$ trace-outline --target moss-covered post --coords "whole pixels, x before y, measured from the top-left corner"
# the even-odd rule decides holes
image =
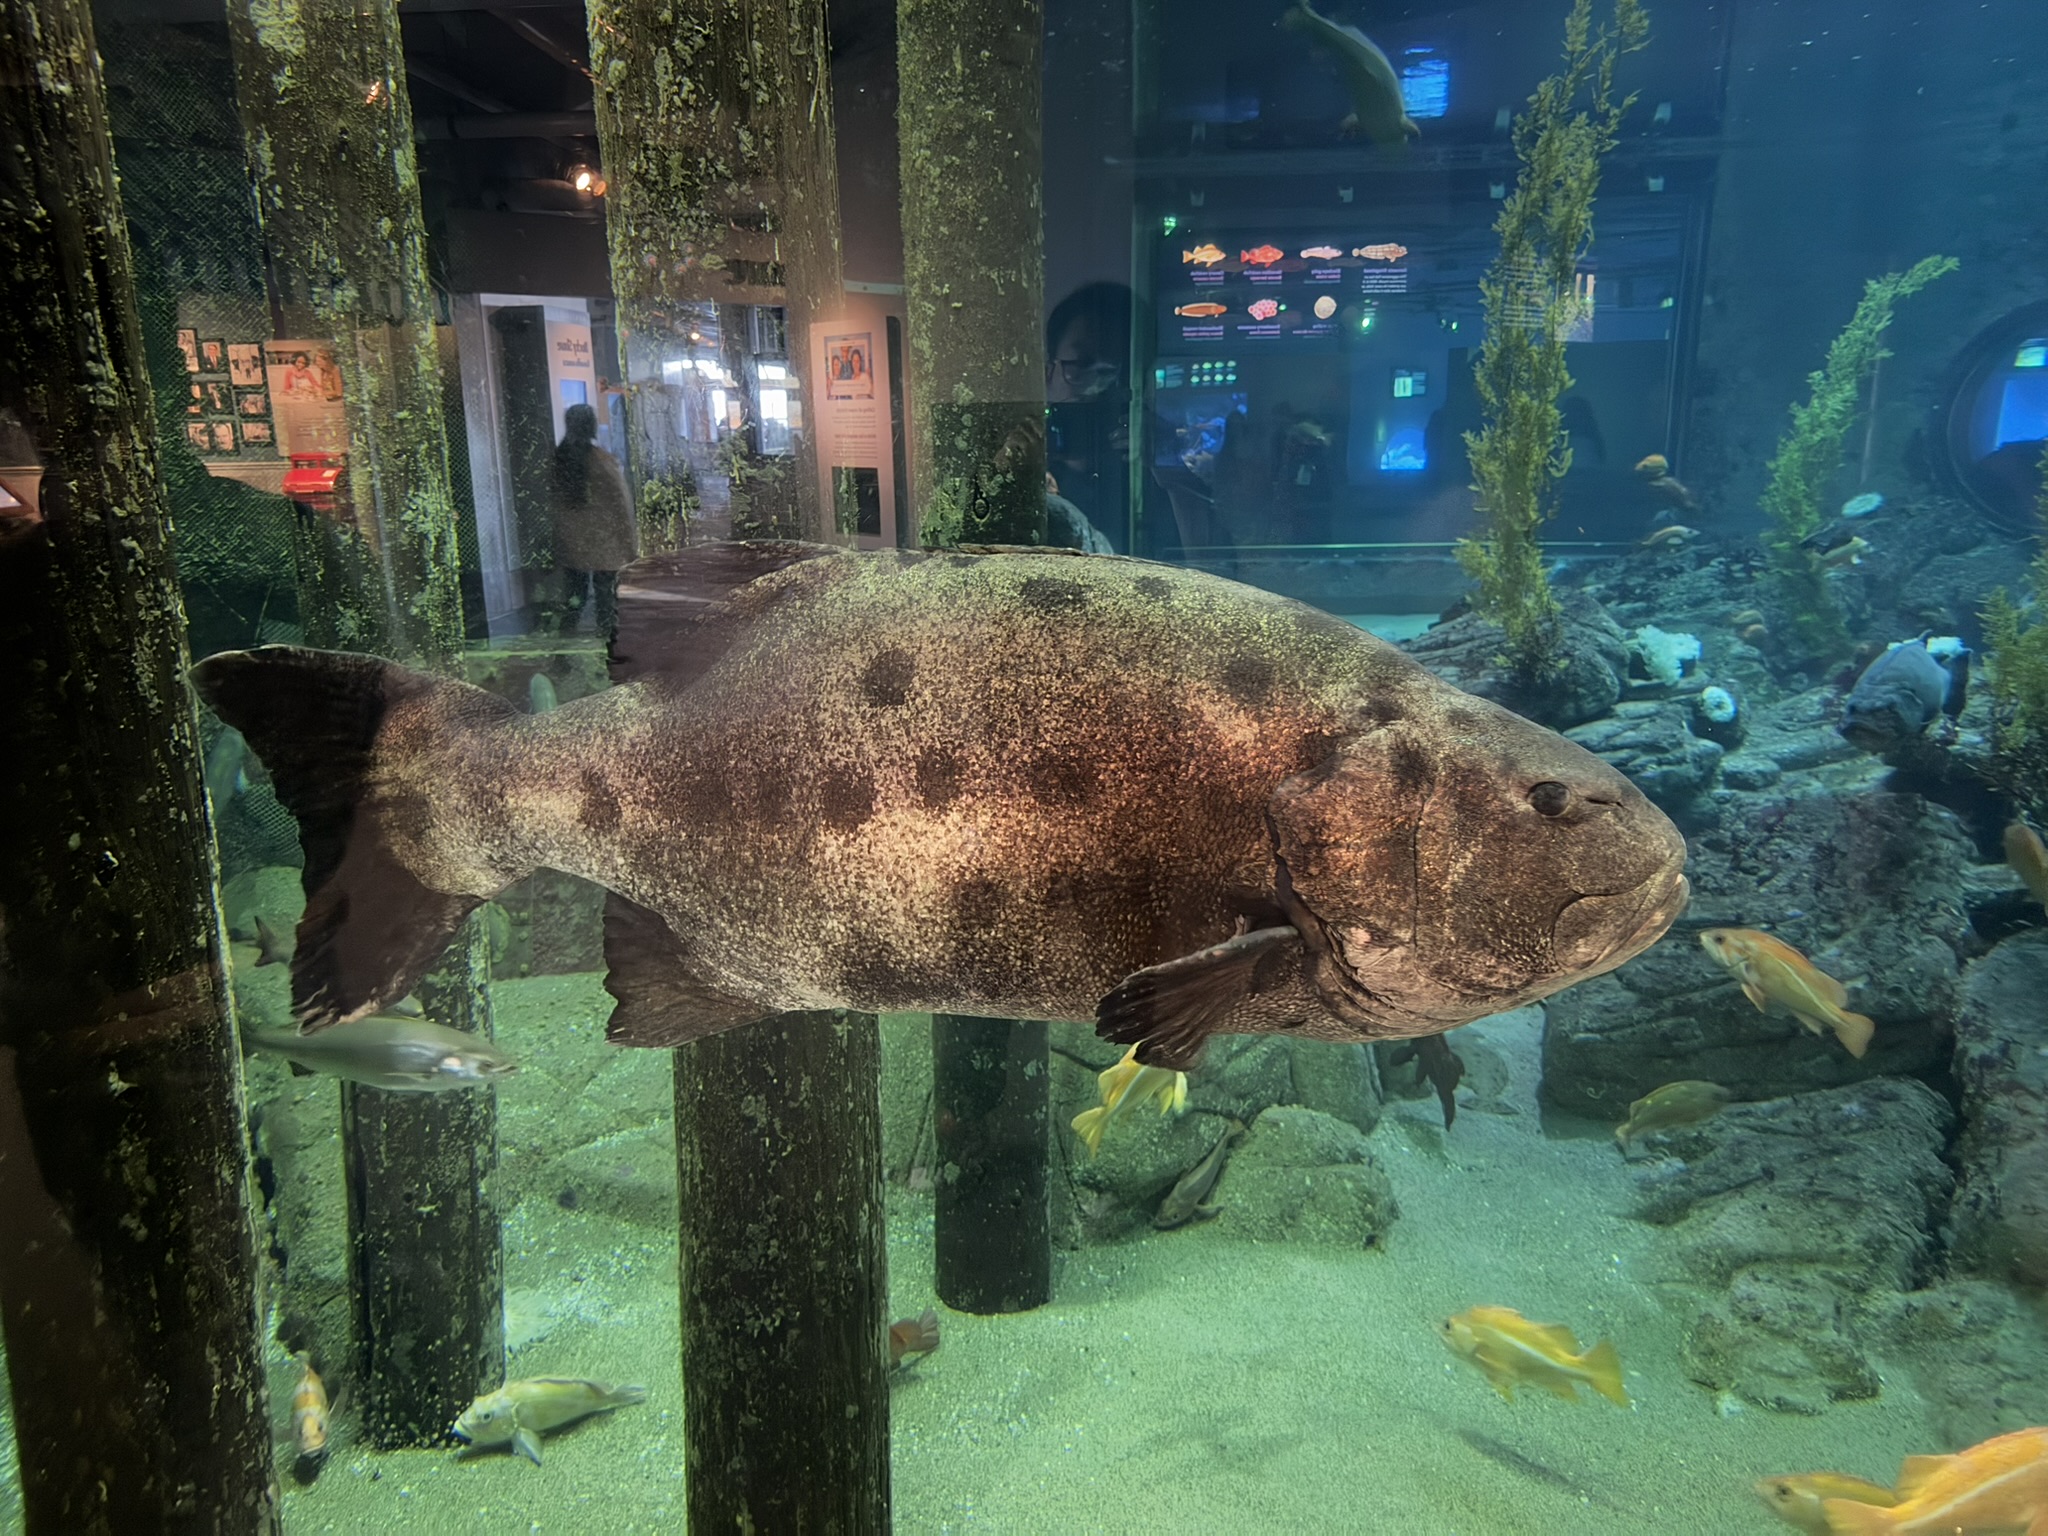
[[[838,306],[841,282],[838,201],[824,7],[820,0],[593,0],[587,9],[599,136],[608,182],[606,212],[618,325],[628,387],[631,474],[646,552],[660,552],[685,542],[683,470],[661,374],[664,357],[687,349],[692,305],[718,304],[728,332],[750,304],[785,307],[792,367],[808,383],[810,323]],[[735,480],[736,517],[760,527],[817,534],[823,526],[806,439],[794,465],[767,464],[745,445],[759,423],[744,371],[736,375],[749,416],[726,458]]]
[[[910,389],[915,405],[913,478],[927,547],[960,542],[1041,545],[1045,537],[1044,349],[1042,339],[1041,127],[1042,9],[1036,0],[898,0],[899,114]],[[942,1176],[936,1181],[935,1286],[949,1307],[981,1313],[1024,1310],[1050,1299],[1049,1056],[1045,1024],[937,1015],[934,1019],[935,1119]]]
[[[879,1090],[879,1033],[871,1014],[793,1014],[696,1042],[677,1051],[676,1116],[681,1214],[680,1274],[688,1525],[691,1530],[880,1533],[890,1530],[889,1398],[884,1320],[887,1297]]]
[[[886,1251],[881,1178],[878,1036],[871,1015],[805,1013],[702,1039],[676,1052],[680,1283],[689,1525],[704,1530],[884,1532],[889,1526]],[[729,365],[743,378],[745,305],[784,305],[791,365],[807,383],[810,325],[837,306],[841,280],[828,61],[822,0],[594,0],[588,9],[615,295],[628,376],[636,493],[645,547],[654,552],[683,539],[670,514],[673,473],[662,456],[661,364],[666,349],[684,350],[688,305],[719,304]],[[773,526],[785,518],[815,537],[825,526],[809,461],[773,461],[779,474],[742,446],[749,420],[726,459],[735,476],[734,516]]]
[[[187,665],[131,271],[90,16],[82,0],[5,0],[0,91],[0,414],[18,424],[42,466],[37,516],[0,519],[0,720],[0,911],[5,911],[5,981],[0,996],[0,1292],[28,1531],[273,1533],[280,1527],[259,1336],[256,1266],[239,1075],[213,885],[194,705],[182,679]]]
[[[463,643],[456,514],[450,484],[442,386],[399,22],[392,0],[229,0],[229,23],[240,107],[267,249],[288,322],[335,340],[349,428],[349,486],[373,588],[336,601],[325,615],[344,649],[378,648],[421,666],[454,672]],[[372,1441],[384,1447],[442,1442],[461,1408],[502,1376],[501,1252],[497,1217],[485,1191],[495,1156],[494,1105],[487,1094],[404,1096],[351,1087],[343,1093],[352,1270],[358,1328],[357,1399]],[[429,1016],[452,1027],[490,1031],[479,923],[472,922],[418,994]]]

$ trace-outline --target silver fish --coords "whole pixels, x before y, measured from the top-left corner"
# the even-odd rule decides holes
[[[1196,1219],[1208,1219],[1216,1214],[1215,1208],[1206,1203],[1222,1172],[1230,1147],[1246,1133],[1242,1125],[1232,1120],[1212,1149],[1191,1169],[1182,1176],[1164,1198],[1154,1218],[1153,1227],[1168,1231]]]
[[[452,1432],[478,1448],[508,1444],[537,1466],[541,1465],[539,1434],[590,1415],[646,1401],[646,1389],[636,1385],[611,1386],[604,1383],[572,1378],[529,1378],[510,1382],[496,1391],[479,1396],[456,1420]]]
[[[837,1007],[1087,1021],[1149,1065],[1186,1070],[1216,1031],[1352,1040],[1434,1034],[1611,970],[1658,939],[1686,901],[1683,838],[1623,775],[1562,737],[1454,688],[1365,631],[1300,604],[1194,570],[1074,552],[859,552],[791,543],[707,545],[641,562],[621,574],[618,686],[533,717],[481,690],[368,657],[276,647],[209,657],[193,674],[214,709],[245,732],[301,821],[308,906],[292,968],[294,1014],[308,1030],[363,1016],[411,988],[474,907],[543,865],[603,883],[613,1040],[664,1047],[781,1012]]]
[[[392,1092],[436,1092],[482,1087],[517,1070],[517,1061],[486,1038],[438,1025],[420,1018],[382,1015],[367,1017],[307,1035],[279,1032],[247,1032],[243,1040],[249,1051],[277,1055],[308,1070]]]
[[[1312,9],[1302,0],[1282,16],[1281,26],[1303,33],[1335,62],[1355,108],[1348,123],[1376,143],[1397,146],[1420,136],[1422,130],[1406,113],[1398,75],[1383,50],[1354,27],[1334,22]]]

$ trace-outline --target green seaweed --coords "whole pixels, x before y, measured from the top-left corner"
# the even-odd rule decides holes
[[[1825,659],[1847,651],[1848,638],[1840,610],[1826,584],[1822,557],[1804,543],[1824,522],[1824,494],[1842,462],[1844,442],[1858,412],[1864,384],[1888,352],[1881,343],[1897,302],[1958,266],[1954,257],[1928,256],[1909,269],[1870,280],[1846,328],[1831,345],[1823,368],[1809,376],[1810,399],[1792,407],[1792,421],[1768,467],[1769,480],[1761,503],[1773,526],[1764,534],[1773,593],[1791,615],[1790,637],[1801,658]]]
[[[2048,619],[2042,616],[2048,603],[2048,542],[2044,542],[2029,568],[2030,614],[2001,587],[1990,594],[1983,611],[1992,711],[1991,776],[2037,821],[2048,819]],[[2048,534],[2048,451],[2044,451],[2040,467],[2042,485],[2035,504],[2044,530]]]
[[[1567,367],[1567,340],[1586,320],[1589,301],[1578,289],[1577,265],[1592,241],[1592,211],[1603,155],[1617,143],[1619,123],[1635,97],[1615,98],[1614,71],[1620,57],[1647,46],[1649,17],[1638,0],[1615,0],[1613,21],[1594,30],[1590,0],[1575,0],[1566,22],[1563,69],[1541,82],[1514,125],[1513,143],[1523,169],[1496,222],[1501,248],[1481,282],[1486,331],[1474,373],[1485,423],[1465,437],[1484,534],[1459,543],[1457,559],[1476,584],[1475,607],[1506,633],[1505,663],[1519,676],[1533,679],[1556,669],[1563,625],[1544,567],[1539,532],[1555,511],[1556,483],[1570,467],[1571,451],[1557,402],[1573,381]]]

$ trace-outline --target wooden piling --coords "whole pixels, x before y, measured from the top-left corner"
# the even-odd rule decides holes
[[[0,1327],[4,1325],[27,1525],[31,1533],[272,1533],[280,1528],[258,1325],[257,1280],[238,1059],[228,1007],[193,702],[182,678],[187,664],[127,245],[90,14],[80,0],[8,0],[0,10],[0,207],[0,416],[17,423],[43,473],[9,485],[34,510],[0,514],[0,719],[0,946]]]
[[[300,599],[307,628],[343,649],[372,650],[456,676],[463,642],[456,512],[450,485],[444,402],[399,21],[391,0],[337,6],[322,0],[230,0],[228,11],[238,101],[282,323],[335,343],[348,426],[348,484],[356,532],[339,535],[340,559]],[[487,1094],[442,1095],[397,1102],[375,1090],[349,1087],[343,1099],[357,1356],[355,1388],[369,1438],[382,1448],[443,1443],[460,1409],[503,1378],[500,1229],[485,1183],[495,1162],[494,1103]],[[418,994],[430,1018],[453,1028],[491,1031],[479,921],[473,918]]]
[[[1037,545],[1045,541],[1044,349],[1042,339],[1041,125],[1042,9],[1036,0],[898,0],[901,159],[909,371],[915,413],[916,472],[923,542]],[[940,1172],[935,1216],[936,1282],[942,1300],[958,1310],[1004,1313],[1043,1304],[1051,1295],[1050,1219],[1047,1192],[1049,1059],[1046,1026],[936,1015],[933,1021],[936,1125]]]

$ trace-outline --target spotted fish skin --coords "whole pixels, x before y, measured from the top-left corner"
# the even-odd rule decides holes
[[[367,658],[276,648],[211,657],[194,672],[199,688],[263,755],[308,836],[308,908],[294,956],[294,1004],[308,1028],[363,1015],[407,989],[469,909],[539,866],[570,871],[605,885],[615,1038],[666,1045],[775,1012],[841,1007],[1087,1021],[1152,1065],[1183,1066],[1210,1032],[1280,1030],[1336,1040],[1433,1033],[1547,994],[1616,965],[1658,937],[1685,901],[1682,838],[1624,777],[1573,743],[1446,684],[1373,636],[1306,606],[1199,572],[1117,557],[1046,551],[858,553],[798,544],[728,544],[642,562],[622,576],[619,687],[531,716],[477,690]]]

